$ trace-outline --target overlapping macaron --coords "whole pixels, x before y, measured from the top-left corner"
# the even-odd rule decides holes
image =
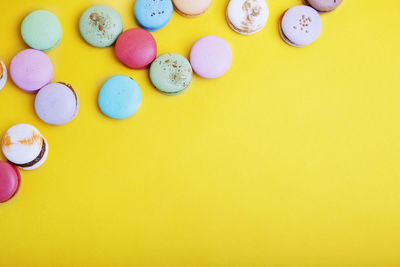
[[[265,26],[267,22],[269,15],[269,11],[267,3],[263,0],[231,0],[228,5],[226,13],[226,18],[230,27],[236,32],[245,35],[249,35],[254,34],[262,30]]]
[[[304,0],[306,4],[310,5],[312,7],[318,11],[321,12],[330,12],[336,9],[342,2],[342,0]]]
[[[123,22],[121,17],[119,13],[113,8],[109,6],[105,5],[96,5],[87,9],[82,15],[80,19],[79,26],[80,32],[84,40],[89,44],[95,47],[107,47],[113,45],[123,30]]]

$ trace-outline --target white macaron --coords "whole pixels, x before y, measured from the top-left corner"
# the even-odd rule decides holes
[[[2,89],[7,81],[7,69],[5,65],[1,60],[0,63],[0,90]]]
[[[240,34],[247,35],[254,34],[262,30],[265,26],[267,22],[269,15],[269,9],[267,3],[263,0],[231,0],[228,5],[226,14],[226,18],[229,25],[233,30]]]
[[[47,158],[49,148],[46,140],[41,134],[34,126],[27,124],[17,124],[8,129],[2,139],[2,149],[3,153],[9,162],[24,170],[32,170],[37,168],[43,164]]]

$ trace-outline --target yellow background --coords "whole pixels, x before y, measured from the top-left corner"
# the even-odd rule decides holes
[[[25,266],[233,266],[400,266],[400,51],[399,0],[374,1],[346,0],[336,12],[322,15],[323,33],[318,41],[306,48],[293,48],[283,43],[277,31],[281,14],[289,7],[300,4],[301,0],[268,0],[270,16],[266,29],[253,36],[241,36],[231,31],[225,20],[225,9],[228,1],[215,0],[209,12],[199,18],[189,19],[175,13],[169,26],[154,33],[160,53],[177,52],[187,56],[194,41],[206,35],[215,34],[227,39],[234,53],[234,63],[228,74],[217,80],[205,80],[196,76],[189,90],[176,97],[163,96],[152,87],[147,72],[127,69],[117,61],[112,48],[98,49],[89,46],[79,37],[78,22],[83,11],[93,4],[109,4],[119,11],[124,21],[124,30],[135,26],[132,0],[83,1],[31,0],[1,0],[0,57],[8,66],[13,56],[26,47],[20,36],[19,27],[24,16],[36,9],[49,9],[61,19],[64,33],[60,46],[48,53],[55,66],[55,80],[71,83],[79,94],[81,107],[78,117],[68,125],[57,127],[46,125],[36,117],[33,106],[35,96],[18,90],[10,80],[0,94],[0,130],[2,134],[13,124],[24,122],[35,125],[49,141],[50,153],[47,162],[37,171],[24,172],[20,192],[12,201],[0,205],[0,267]],[[144,100],[138,113],[129,119],[119,121],[106,118],[96,105],[100,87],[106,79],[117,73],[131,76],[141,84]]]

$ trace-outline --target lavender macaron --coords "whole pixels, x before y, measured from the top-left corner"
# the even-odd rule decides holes
[[[18,53],[12,60],[10,66],[10,75],[14,83],[21,89],[27,92],[32,93],[36,92],[44,86],[50,83],[53,78],[54,72],[54,68],[52,63],[50,59],[46,54],[41,51],[33,49],[27,49]]]
[[[78,97],[75,91],[70,84],[63,83],[57,82],[59,83],[53,83],[46,86],[41,89],[36,96],[35,103],[35,109],[38,116],[41,120],[49,124],[54,125],[62,125],[66,124],[75,118],[78,112],[79,108],[79,102]]]
[[[304,0],[306,4],[308,4],[315,9],[320,12],[330,12],[336,9],[342,2],[342,0]]]

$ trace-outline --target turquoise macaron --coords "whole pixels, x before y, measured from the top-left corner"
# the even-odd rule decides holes
[[[142,102],[142,94],[141,89],[137,82],[131,78],[127,76],[123,75],[117,75],[110,78],[105,82],[100,91],[98,102],[100,108],[103,113],[109,117],[116,119],[122,119],[127,118],[135,114],[138,110]]]
[[[81,35],[86,42],[95,47],[108,47],[114,44],[119,36],[123,30],[123,22],[121,17],[119,13],[113,8],[109,6],[105,5],[96,5],[87,9],[81,16],[79,26]]]
[[[155,31],[159,30],[164,27],[168,24],[173,14],[173,5],[171,0],[137,0],[135,4],[135,8],[134,12],[137,23],[144,29],[150,31]]]
[[[49,51],[56,47],[60,42],[62,38],[63,33],[61,24],[57,16],[50,12],[46,10],[36,10],[26,16],[21,25],[21,34],[23,39],[31,48],[43,51]]]
[[[175,53],[167,53],[158,57],[152,64],[150,68],[150,78],[154,86],[161,92],[168,95],[176,95],[181,93],[187,89],[190,85],[193,77],[193,73],[191,65],[187,59],[183,56],[179,54]]]

